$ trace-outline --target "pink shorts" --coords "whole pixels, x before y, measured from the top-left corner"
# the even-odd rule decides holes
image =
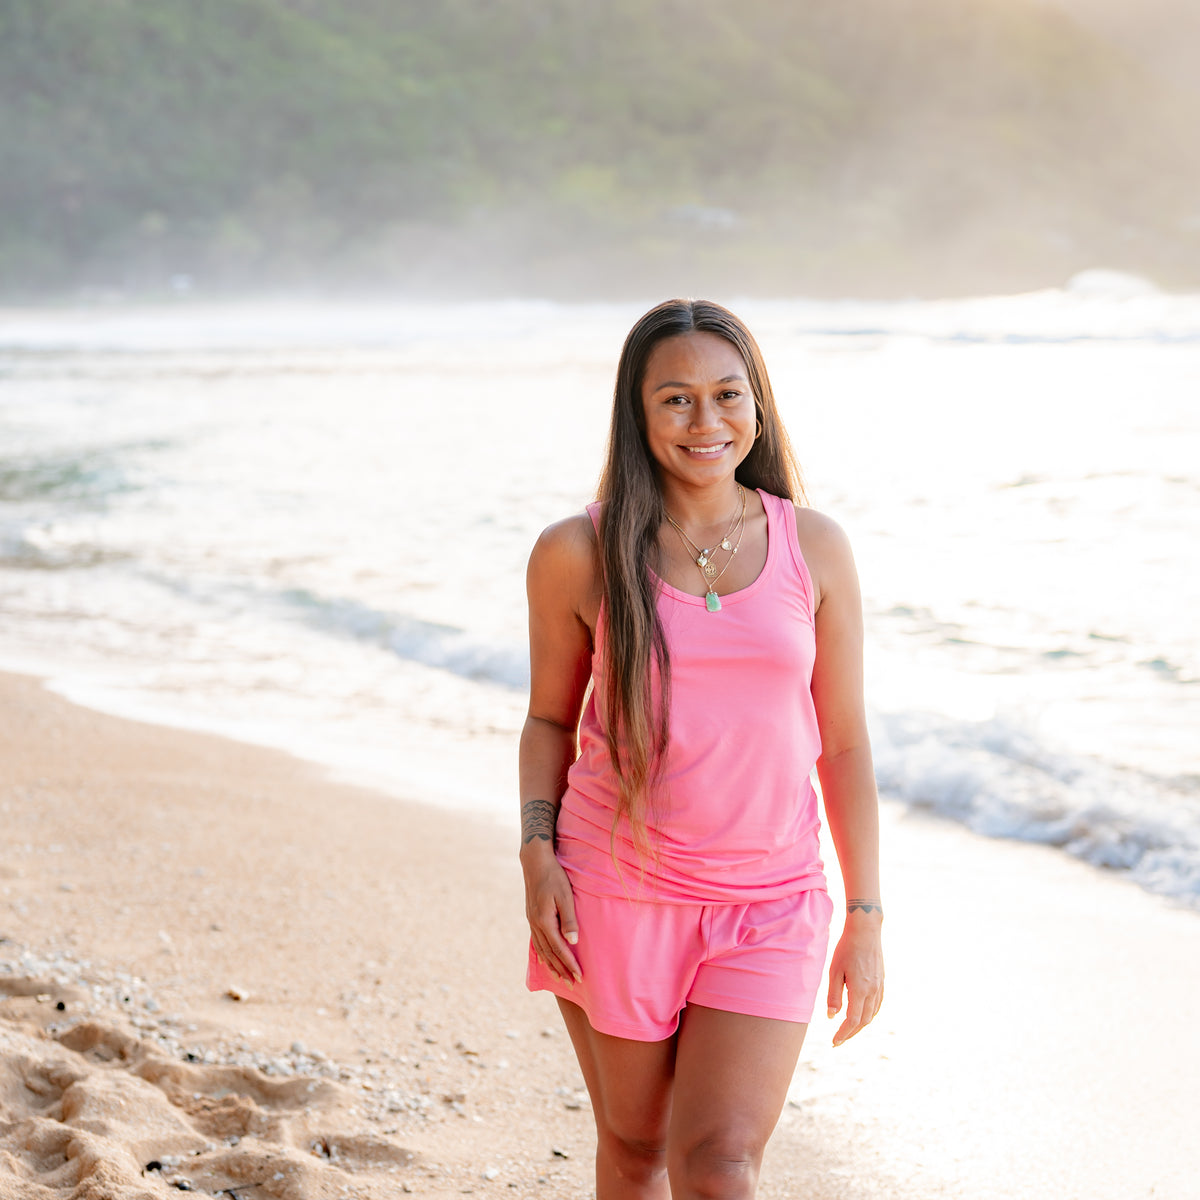
[[[688,1003],[743,1014],[808,1024],[822,983],[833,905],[826,891],[819,887],[780,898],[744,904],[665,904],[594,896],[576,890],[574,898],[580,938],[574,948],[583,977],[580,983],[562,981],[539,962],[530,948],[527,978],[529,990],[547,990],[582,1007],[596,1031],[639,1041],[659,1041],[671,1036],[677,1029],[681,1010]]]

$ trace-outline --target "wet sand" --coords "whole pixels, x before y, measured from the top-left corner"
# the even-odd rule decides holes
[[[185,1180],[198,1193],[291,1198],[418,1195],[588,1196],[593,1132],[587,1098],[551,999],[524,991],[524,926],[513,830],[487,820],[332,782],[301,760],[223,739],[121,720],[71,705],[27,677],[0,676],[0,1198],[96,1200],[174,1195]],[[1029,1197],[1185,1200],[1200,1171],[1194,1135],[1194,1080],[1200,1077],[1200,918],[1047,849],[981,840],[955,827],[885,807],[888,997],[876,1024],[836,1052],[828,1046],[836,1024],[818,1016],[762,1174],[761,1197],[824,1200]]]

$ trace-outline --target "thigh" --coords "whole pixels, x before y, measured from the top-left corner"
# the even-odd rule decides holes
[[[683,1013],[677,1038],[674,1090],[669,1140],[684,1153],[703,1142],[732,1147],[752,1156],[760,1155],[782,1110],[807,1029],[807,1024],[735,1013],[689,1004]]]
[[[598,1127],[626,1141],[642,1141],[648,1145],[665,1142],[670,1117],[675,1060],[675,1037],[659,1041],[637,1041],[598,1032],[591,1026],[585,1012],[577,1005],[559,996],[558,1002],[584,1076]]]

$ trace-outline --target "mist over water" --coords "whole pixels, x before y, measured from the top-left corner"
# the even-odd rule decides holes
[[[216,730],[290,749],[406,795],[507,815],[515,804],[515,747],[527,680],[524,562],[539,530],[590,500],[601,460],[617,349],[643,305],[512,303],[448,305],[266,305],[0,315],[0,660],[46,673],[69,695],[121,713]],[[1200,657],[1195,630],[1200,580],[1188,566],[1200,520],[1200,301],[1092,278],[1071,291],[942,303],[733,302],[760,340],[815,503],[846,526],[857,553],[867,615],[868,701],[884,794],[956,818],[983,832],[1048,842],[1192,903],[1200,901]]]

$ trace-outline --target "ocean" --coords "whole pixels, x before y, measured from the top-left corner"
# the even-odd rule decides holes
[[[42,674],[67,697],[120,715],[202,729],[288,749],[352,779],[424,800],[514,819],[517,740],[528,685],[523,567],[539,530],[590,500],[601,462],[617,354],[625,331],[647,304],[262,302],[205,306],[192,301],[175,306],[0,311],[0,666]],[[981,834],[1047,843],[1195,908],[1200,896],[1200,296],[1167,296],[1118,278],[1092,274],[1067,290],[942,302],[728,301],[757,334],[814,503],[848,529],[862,578],[867,630],[867,700],[883,796],[961,822]]]

